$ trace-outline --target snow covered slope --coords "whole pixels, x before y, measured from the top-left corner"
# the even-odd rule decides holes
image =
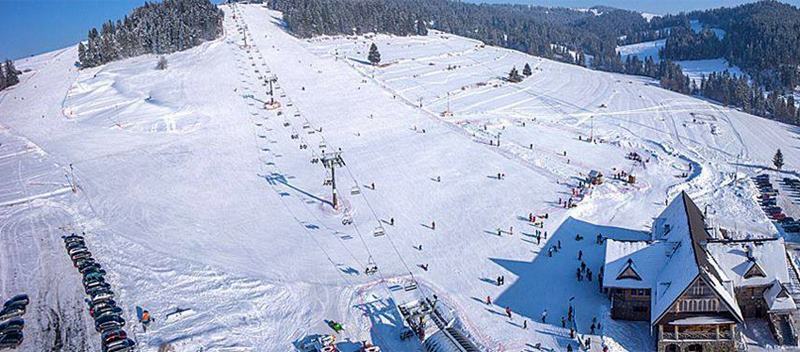
[[[371,341],[387,351],[420,351],[419,343],[398,338],[401,322],[394,307],[405,300],[402,288],[414,275],[425,294],[434,293],[457,313],[466,331],[489,351],[519,351],[537,343],[559,350],[572,343],[558,321],[574,296],[580,334],[588,334],[592,316],[602,321],[604,340],[613,350],[645,351],[653,347],[646,325],[609,320],[607,300],[594,282],[575,282],[576,251],[582,250],[591,269],[602,264],[602,247],[591,241],[598,232],[616,239],[642,238],[651,218],[663,210],[664,200],[685,189],[722,224],[746,232],[775,233],[774,228],[755,205],[753,187],[744,176],[762,170],[780,146],[790,167],[800,160],[793,145],[796,129],[661,89],[648,79],[585,70],[435,31],[427,37],[325,37],[301,41],[282,30],[279,14],[256,5],[240,5],[235,9],[226,5],[225,37],[168,57],[168,70],[155,71],[156,56],[142,56],[79,72],[73,65],[77,50],[67,49],[32,60],[20,84],[0,94],[0,296],[26,292],[33,298],[23,351],[50,349],[59,338],[77,349],[98,350],[98,339],[81,299],[80,279],[58,242],[65,230],[86,231],[89,247],[104,266],[143,352],[169,345],[180,351],[287,351],[306,336],[331,332],[327,320],[342,322],[346,328],[338,338],[341,350],[356,351],[359,341]],[[332,210],[325,169],[313,160],[340,147],[346,166],[335,171],[342,207]],[[610,181],[575,199],[579,206],[568,210],[558,205],[592,168],[604,172]],[[513,67],[527,63],[534,67],[533,75],[518,85],[500,80]],[[275,90],[281,109],[265,110],[265,77],[277,76]],[[137,305],[153,312],[156,321],[144,334],[132,314]],[[370,42],[378,44],[385,65],[374,67],[363,63]],[[637,184],[628,185],[609,177],[620,170],[637,175]],[[650,160],[640,164],[624,157],[633,151]],[[538,228],[527,217],[545,214],[549,216]],[[548,248],[560,241],[564,248],[549,258]],[[364,268],[376,263],[378,275],[364,275]],[[507,281],[502,287],[493,282],[501,274]],[[550,235],[537,244],[536,231]],[[550,312],[546,323],[539,322],[543,310]],[[511,321],[503,313],[506,306],[514,313]],[[379,226],[386,235],[372,235]],[[577,232],[588,238],[575,242]],[[601,349],[597,335],[592,348]]]

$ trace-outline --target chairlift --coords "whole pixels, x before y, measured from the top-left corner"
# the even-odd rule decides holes
[[[357,186],[353,186],[351,189],[351,195],[356,195],[360,194],[360,188]]]
[[[376,238],[377,237],[385,235],[385,231],[383,227],[379,226],[373,230],[373,234]]]
[[[412,291],[417,289],[418,288],[416,282],[414,281],[411,282],[404,285],[404,290],[407,291]]]

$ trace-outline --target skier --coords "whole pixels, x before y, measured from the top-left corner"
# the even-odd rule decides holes
[[[507,315],[509,319],[513,319],[512,316],[512,312],[510,308],[511,307],[506,307],[505,309],[506,315]]]
[[[586,264],[583,260],[580,265],[581,269],[580,268],[581,272],[582,272],[586,270]]]
[[[579,250],[578,255],[578,260],[581,260],[582,258],[583,253],[582,250]]]
[[[560,250],[562,246],[561,247],[561,242],[559,239],[557,242],[557,248]]]
[[[372,190],[375,190],[375,183],[373,182],[372,181],[371,186]]]
[[[586,273],[588,281],[592,281],[592,271],[589,269],[587,269],[587,275]]]
[[[568,344],[567,348],[567,352],[573,352],[573,348],[572,348],[571,344],[572,343]]]
[[[510,226],[509,233],[511,235],[513,235],[513,226]]]
[[[553,247],[550,247],[548,250],[548,257],[552,257]]]
[[[501,286],[501,278],[499,275],[496,279],[496,284],[497,286]]]
[[[390,218],[390,225],[392,225],[393,227],[394,223],[394,218],[392,218],[394,217]]]
[[[491,305],[492,303],[491,298],[492,297],[488,296],[486,298],[486,303],[487,305]]]
[[[523,323],[523,329],[527,329],[527,320],[524,320]]]
[[[533,213],[529,213],[529,222],[535,222],[534,218],[532,214]]]
[[[439,176],[437,176],[437,182],[441,182],[441,177]]]
[[[431,229],[434,230],[435,230],[436,226],[435,225],[435,221],[432,221],[431,225]]]
[[[548,314],[547,309],[545,309],[542,313],[541,317],[542,323],[546,323],[546,318]]]
[[[566,326],[566,321],[565,317],[562,316],[561,318],[561,322],[562,328],[565,328]]]
[[[537,237],[537,245],[539,245],[541,240],[541,236],[537,236],[536,239]]]
[[[576,273],[577,281],[582,281],[582,273],[580,269],[581,268],[578,268]]]
[[[140,322],[142,323],[143,331],[146,333],[147,328],[153,319],[152,320],[149,311],[145,310],[144,309]]]
[[[590,333],[593,334],[595,333],[596,326],[595,323],[592,323],[590,327]]]
[[[548,233],[547,235],[547,231],[544,231],[544,239],[547,239]]]

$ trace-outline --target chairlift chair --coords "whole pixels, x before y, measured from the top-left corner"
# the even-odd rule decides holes
[[[412,291],[418,288],[416,282],[413,281],[404,285],[404,290],[407,291]]]
[[[378,227],[377,226],[373,232],[373,234],[376,238],[377,237],[385,235],[385,231],[383,227],[379,226]]]
[[[360,188],[357,186],[353,186],[351,189],[351,195],[356,195],[360,194]]]
[[[332,178],[328,177],[326,177],[323,183],[324,186],[328,186],[332,185]]]
[[[326,144],[324,142],[320,142],[319,147],[320,149],[324,149],[327,148]]]

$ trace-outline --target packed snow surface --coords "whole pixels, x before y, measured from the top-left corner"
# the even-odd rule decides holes
[[[608,298],[598,291],[597,281],[575,281],[578,249],[595,273],[603,262],[604,248],[593,241],[598,233],[618,240],[646,238],[650,222],[678,192],[686,189],[700,206],[709,205],[710,218],[740,233],[775,234],[774,227],[756,205],[754,187],[747,178],[767,167],[775,149],[782,147],[787,166],[798,163],[797,129],[662,89],[649,79],[587,70],[439,32],[423,37],[366,36],[298,39],[284,31],[278,14],[257,5],[225,6],[225,36],[184,52],[167,55],[168,69],[155,70],[157,57],[148,55],[83,70],[75,69],[76,49],[69,48],[21,62],[19,68],[30,68],[19,85],[0,92],[0,294],[5,297],[24,292],[32,296],[22,351],[99,350],[99,340],[83,303],[80,278],[61,245],[61,234],[84,231],[91,250],[104,267],[141,352],[169,347],[182,351],[287,351],[308,336],[333,333],[327,322],[343,322],[345,329],[336,339],[342,351],[356,351],[360,341],[371,341],[387,351],[421,351],[419,342],[398,339],[402,323],[395,306],[408,300],[402,287],[417,279],[421,294],[438,296],[458,317],[464,330],[489,351],[518,351],[538,344],[561,351],[574,342],[559,322],[570,304],[575,306],[579,334],[588,334],[593,316],[604,325],[592,338],[592,350],[601,350],[601,340],[615,351],[646,351],[653,347],[647,324],[610,320]],[[339,149],[345,164],[335,170],[340,206],[333,210],[326,170],[315,159]],[[607,182],[577,196],[571,192],[592,169],[605,173]],[[517,85],[503,80],[510,68],[531,64],[534,74]],[[135,319],[136,305],[149,310],[156,320],[145,334]],[[383,59],[379,67],[364,63],[368,47],[375,41]],[[266,80],[274,75],[275,109],[267,110]],[[612,178],[621,171],[637,176],[634,185]],[[558,203],[571,198],[578,206],[566,209]],[[560,242],[563,249],[548,257],[548,249]],[[363,274],[371,264],[379,267],[376,275]],[[632,152],[642,156],[642,163],[625,158]],[[496,285],[497,276],[505,276],[505,285]]]
[[[724,58],[717,58],[715,59],[693,60],[684,60],[676,61],[681,67],[684,73],[691,79],[699,84],[702,76],[707,76],[713,72],[720,73],[726,71],[733,75],[740,76],[744,74],[739,67],[731,64]],[[639,60],[644,61],[647,57],[651,57],[655,62],[660,62],[659,50],[663,48],[666,42],[666,38],[660,40],[643,42],[621,46],[617,46],[617,52],[619,52],[624,62],[629,56],[636,56]]]

